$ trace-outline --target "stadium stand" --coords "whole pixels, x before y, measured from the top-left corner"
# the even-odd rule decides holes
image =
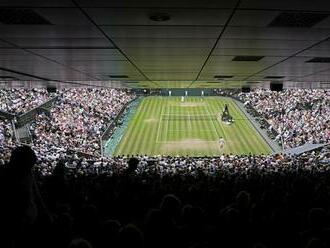
[[[52,109],[49,116],[42,114],[37,117],[35,123],[31,128],[35,138],[35,146],[40,147],[52,146],[65,149],[74,148],[82,152],[91,153],[96,153],[100,154],[100,139],[102,134],[114,119],[121,109],[124,104],[133,99],[134,96],[127,94],[123,91],[118,91],[114,89],[105,90],[89,89],[70,89],[63,92]]]
[[[330,91],[326,90],[315,90],[293,89],[281,92],[277,92],[264,90],[256,90],[250,93],[244,94],[240,94],[240,97],[246,104],[254,109],[267,120],[270,130],[275,130],[278,135],[275,139],[279,140],[283,137],[285,147],[291,148],[308,143],[322,143],[327,144],[330,140],[330,132],[329,128],[330,124]]]
[[[45,90],[47,89],[37,88],[32,89],[16,88],[11,89],[0,89],[0,109],[7,112],[15,114],[21,114],[26,112],[38,106],[52,96]]]
[[[0,248],[326,248],[330,248],[330,0],[39,0],[0,0]]]
[[[0,120],[0,190],[1,196],[0,213],[2,229],[1,244],[5,247],[116,247],[300,247],[329,247],[329,211],[330,150],[329,146],[299,155],[227,155],[203,158],[138,155],[134,157],[102,157],[98,154],[100,137],[122,107],[134,98],[134,94],[123,90],[89,89],[70,89],[61,92],[48,115],[42,112],[30,126],[33,133],[33,149],[14,142],[10,121]],[[272,124],[277,131],[285,136],[287,145],[299,145],[305,142],[329,142],[329,92],[312,90],[273,92],[258,90],[239,96]],[[286,131],[277,130],[279,120],[284,120],[280,127]],[[300,118],[294,124],[291,118]],[[269,104],[263,99],[269,97]]]

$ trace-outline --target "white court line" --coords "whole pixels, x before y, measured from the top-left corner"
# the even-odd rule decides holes
[[[160,118],[158,123],[158,127],[156,139],[156,143],[158,143],[159,139],[160,127],[162,124],[162,115],[164,110],[163,106],[162,106]]]
[[[182,140],[178,140],[180,141],[164,141],[156,142],[157,144],[170,143],[182,143]],[[218,145],[218,141],[212,141],[203,140],[201,141],[196,141],[196,143],[202,142],[205,143],[214,143],[216,142]],[[194,143],[194,141],[190,141],[190,143]]]
[[[162,114],[165,116],[182,116],[187,117],[192,115],[189,114]],[[210,117],[215,116],[211,114],[209,115],[194,115],[192,116],[201,117]]]
[[[213,123],[214,130],[217,136],[219,137],[219,135],[217,131],[216,127],[213,120],[211,118],[212,125]],[[210,110],[209,110],[210,106],[208,101],[207,104],[207,105],[209,108],[207,108],[208,113],[211,114]],[[220,153],[222,149],[219,142],[217,142],[217,143],[219,147],[219,148]],[[225,137],[225,134],[224,135]]]
[[[172,114],[170,110],[170,106],[163,106],[162,108],[160,121],[158,122],[162,122],[164,118],[163,117],[179,116],[188,117],[188,128],[192,129],[192,125],[191,120],[192,115],[188,114],[185,115],[181,114]],[[165,123],[165,127],[164,130],[165,134],[169,132],[187,132],[187,129],[180,129],[168,130],[169,119],[165,119]],[[164,125],[163,125],[159,123],[158,128],[157,134],[156,143],[160,144],[163,143],[179,143],[183,141],[161,141],[159,140],[160,130],[161,125],[164,126]],[[208,107],[203,106],[209,114],[205,115],[193,115],[193,117],[214,117],[210,111],[209,110],[209,104]],[[216,133],[216,136],[219,136],[212,118],[211,120],[214,127],[214,130],[210,129],[206,129],[200,130],[198,131],[205,132],[211,132]],[[208,143],[212,143],[217,142],[221,152],[220,144],[216,141],[202,141]],[[165,114],[164,113],[164,109],[166,109],[167,110]]]
[[[188,130],[186,129],[172,129],[174,130],[169,130],[169,132],[183,132]],[[199,133],[200,131],[203,132],[212,132],[210,131],[215,132],[209,129],[205,129],[199,130],[198,128]]]
[[[165,133],[166,136],[165,137],[166,141],[167,140],[168,126],[168,120],[166,120]],[[170,105],[168,109],[170,110]]]

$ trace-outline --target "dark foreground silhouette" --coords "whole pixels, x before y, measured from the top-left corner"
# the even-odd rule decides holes
[[[45,177],[35,173],[34,166],[37,160],[33,151],[28,147],[18,147],[13,152],[9,163],[1,171],[1,206],[1,223],[0,246],[5,247],[90,248],[135,247],[133,248],[177,247],[330,247],[330,222],[329,218],[330,196],[330,176],[327,170],[288,170],[275,173],[256,170],[242,171],[226,170],[208,176],[202,173],[179,175],[174,174],[161,176],[154,170],[144,173],[135,173],[139,160],[131,159],[125,173],[109,175],[81,175],[68,173],[63,161],[59,162],[52,175]]]

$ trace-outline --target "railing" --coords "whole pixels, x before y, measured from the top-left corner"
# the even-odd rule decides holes
[[[51,99],[21,115],[16,115],[9,113],[0,110],[0,119],[7,119],[11,120],[15,136],[17,143],[22,144],[31,145],[20,141],[17,132],[16,127],[22,127],[35,119],[35,116],[43,112],[47,112],[49,107],[51,107],[58,97],[57,95]],[[101,155],[103,155],[103,147],[104,141],[106,141],[110,138],[113,133],[113,131],[126,108],[130,103],[138,99],[138,97],[128,102],[123,106],[114,119],[103,133],[100,138],[101,152]],[[100,154],[92,154],[72,149],[68,149],[66,154],[77,154],[83,157],[90,158],[97,158]]]
[[[19,115],[12,114],[2,110],[0,110],[0,119],[6,119],[10,121],[11,123],[12,128],[14,137],[17,143],[21,140],[20,139],[17,129],[22,128],[27,124],[35,119],[35,116],[40,113],[49,111],[48,110],[48,108],[50,108],[55,100],[56,100],[58,96],[55,96],[47,101],[23,114]]]
[[[34,119],[36,115],[47,111],[47,109],[51,107],[58,97],[57,95],[46,102],[27,112],[16,117],[17,122],[16,123],[17,126],[19,127],[23,126],[28,123],[34,120]]]
[[[139,97],[135,98],[125,104],[118,113],[115,118],[106,129],[101,136],[100,139],[101,154],[103,157],[103,144],[112,136],[114,129],[117,125],[119,120],[129,104],[130,104],[138,99],[138,98]]]
[[[267,129],[267,132],[270,138],[274,139],[280,134],[273,128],[270,129],[271,125],[265,118],[250,105],[246,105],[246,109],[251,115],[255,117],[256,120],[260,123],[263,128]]]
[[[4,111],[0,110],[0,119],[6,119],[11,120],[15,118],[15,115]]]
[[[10,123],[11,121],[11,126],[13,131],[13,135],[17,143],[18,141],[19,143],[19,137],[17,133],[17,131],[15,125],[15,119],[11,119]]]

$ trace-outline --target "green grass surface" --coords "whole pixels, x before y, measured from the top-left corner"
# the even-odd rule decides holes
[[[238,108],[233,100],[228,98],[214,97],[188,97],[182,102],[180,97],[145,97],[139,106],[135,115],[130,122],[126,131],[120,143],[115,150],[115,155],[130,155],[135,154],[185,156],[213,156],[232,153],[235,154],[264,154],[272,152],[270,147],[257,132],[247,118]],[[219,118],[226,102],[229,106],[229,110],[235,121],[233,124],[229,125],[222,123]],[[222,136],[226,143],[222,146],[219,141]]]

